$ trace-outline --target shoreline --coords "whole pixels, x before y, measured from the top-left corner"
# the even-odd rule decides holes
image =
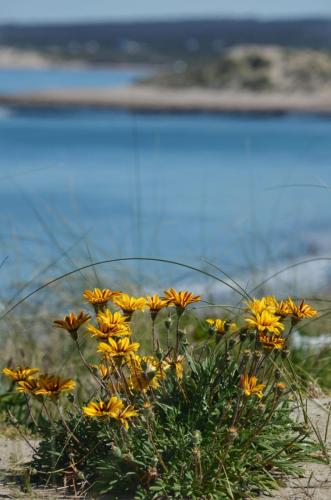
[[[231,91],[223,91],[199,88],[176,89],[145,85],[129,85],[117,87],[94,89],[58,89],[11,95],[6,94],[0,95],[0,106],[15,108],[61,109],[74,108],[111,109],[163,113],[243,113],[266,114],[286,114],[290,113],[319,114],[326,115],[331,114],[331,92],[317,93],[312,94],[299,92],[286,94],[277,92],[262,93]]]

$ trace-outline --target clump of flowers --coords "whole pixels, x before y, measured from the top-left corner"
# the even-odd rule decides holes
[[[201,297],[189,291],[170,288],[161,296],[132,297],[125,293],[96,288],[82,293],[94,313],[70,313],[62,319],[55,320],[53,325],[71,334],[66,340],[77,349],[93,390],[87,390],[85,380],[44,373],[35,368],[25,366],[5,367],[2,371],[28,405],[29,417],[42,437],[31,466],[40,472],[37,479],[61,483],[78,495],[93,490],[98,494],[140,499],[175,498],[244,498],[276,485],[276,475],[291,472],[293,462],[299,461],[307,447],[302,429],[292,419],[291,412],[298,399],[293,384],[293,370],[288,357],[290,335],[300,320],[317,317],[317,311],[303,301],[296,303],[290,298],[281,300],[268,296],[245,302],[237,316],[204,317],[193,311],[191,306],[200,301]],[[143,322],[143,331],[151,337],[147,343],[131,319],[133,314],[140,314]],[[81,340],[83,336],[92,347],[92,353],[86,357]]]

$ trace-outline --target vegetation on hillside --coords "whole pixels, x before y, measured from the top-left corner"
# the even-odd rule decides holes
[[[229,50],[207,62],[198,62],[182,66],[176,71],[167,71],[148,79],[147,83],[165,86],[178,87],[199,87],[237,90],[291,92],[302,91],[307,92],[329,90],[331,83],[331,52],[308,50],[293,49],[269,46],[262,47],[256,46],[240,46]]]

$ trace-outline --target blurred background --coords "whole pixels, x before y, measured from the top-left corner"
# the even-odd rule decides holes
[[[40,284],[67,271],[98,260],[128,257],[152,257],[180,261],[220,275],[208,262],[220,267],[250,290],[276,272],[301,261],[318,259],[283,272],[255,292],[270,291],[316,295],[329,290],[331,266],[324,258],[330,256],[331,168],[331,5],[329,1],[213,1],[102,1],[94,2],[29,0],[1,0],[0,25],[0,248],[3,310]],[[227,290],[189,270],[162,263],[127,263],[102,267],[77,275],[95,285],[102,279],[132,282],[138,286],[181,285],[218,295]],[[119,271],[120,279],[111,274]]]

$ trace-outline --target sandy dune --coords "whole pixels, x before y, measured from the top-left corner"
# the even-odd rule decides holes
[[[265,93],[243,92],[208,90],[196,88],[184,89],[170,89],[139,85],[132,85],[123,87],[95,89],[57,89],[13,96],[0,95],[0,105],[27,107],[76,107],[115,108],[156,112],[204,112],[255,113],[287,113],[292,112],[315,113],[331,114],[331,91],[322,93]]]

